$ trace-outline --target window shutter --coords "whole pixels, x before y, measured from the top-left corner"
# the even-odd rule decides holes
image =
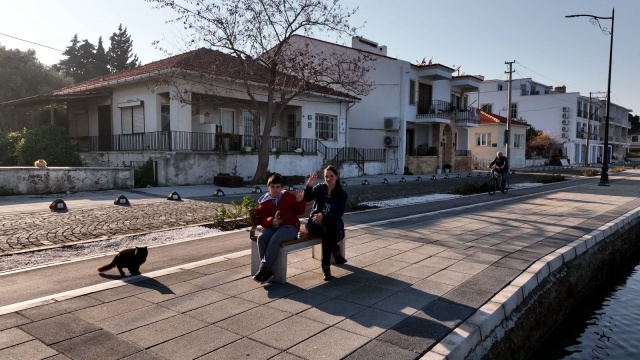
[[[144,109],[141,105],[137,107],[133,107],[132,110],[132,116],[133,122],[132,120],[133,133],[143,133],[145,132],[144,121]]]
[[[122,134],[132,134],[132,108],[128,107],[129,108],[121,108],[121,116],[122,130]]]
[[[491,133],[488,133],[487,136],[487,145],[485,146],[492,146],[491,137]]]

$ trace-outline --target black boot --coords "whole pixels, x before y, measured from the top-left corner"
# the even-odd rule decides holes
[[[323,273],[324,277],[323,276],[324,281],[328,281],[332,279],[333,277],[331,274],[330,270],[330,266],[324,266],[323,264],[322,269]]]
[[[347,260],[341,255],[340,250],[338,250],[332,254],[335,262],[337,265],[341,265],[347,263]]]

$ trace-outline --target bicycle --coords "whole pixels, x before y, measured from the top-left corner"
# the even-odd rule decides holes
[[[497,172],[495,168],[491,170],[491,177],[489,180],[489,192],[488,190],[489,195],[494,195],[497,189],[501,187],[502,176],[504,176],[502,174]],[[505,188],[501,189],[501,193],[505,194],[508,192],[509,186],[509,177],[506,178]]]

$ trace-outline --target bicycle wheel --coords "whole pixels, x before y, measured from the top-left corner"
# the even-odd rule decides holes
[[[502,193],[505,194],[508,192],[509,188],[509,178],[507,178],[505,182],[505,188],[502,189]]]
[[[494,176],[492,176],[489,181],[489,189],[488,191],[489,195],[494,195],[496,191],[499,186],[498,179]]]

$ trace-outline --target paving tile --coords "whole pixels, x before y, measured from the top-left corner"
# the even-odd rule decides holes
[[[367,307],[337,299],[333,299],[302,312],[299,315],[303,317],[329,325],[333,325],[365,309]]]
[[[48,358],[57,354],[58,352],[37,340],[33,340],[28,342],[0,350],[0,359],[23,360],[36,360]]]
[[[485,269],[489,265],[477,263],[465,260],[461,260],[450,266],[448,270],[474,275],[480,272]]]
[[[395,345],[375,340],[373,340],[346,357],[345,360],[367,360],[374,359],[397,360],[411,360],[416,359],[417,354],[414,352],[395,346]]]
[[[118,334],[140,327],[177,315],[177,313],[173,311],[157,305],[152,305],[147,307],[132,311],[112,317],[106,318],[96,322],[96,324],[113,333]]]
[[[163,360],[165,359],[147,350],[142,350],[144,351],[141,351],[126,357],[121,360]]]
[[[96,322],[107,318],[117,316],[132,311],[153,305],[152,303],[142,300],[136,297],[128,297],[116,301],[105,303],[95,306],[75,311],[72,314],[89,322]]]
[[[229,296],[209,289],[206,289],[170,299],[159,303],[157,305],[182,313],[223,300],[229,298]]]
[[[94,298],[103,302],[108,302],[139,294],[150,291],[150,288],[138,286],[131,284],[126,285],[90,294],[88,296]]]
[[[291,314],[280,310],[266,306],[259,306],[236,315],[216,323],[215,325],[219,327],[241,335],[246,336],[263,329],[288,317]]]
[[[233,316],[258,306],[258,304],[243,299],[235,298],[228,298],[212,304],[204,306],[188,312],[184,314],[186,315],[208,323],[214,323]]]
[[[385,259],[364,268],[364,270],[368,271],[382,275],[386,275],[397,271],[411,265],[406,262],[390,259]]]
[[[265,359],[269,359],[281,352],[278,350],[247,338],[243,338],[226,346],[199,358],[199,360],[237,359],[254,359],[258,360]]]
[[[209,326],[158,345],[148,349],[153,353],[167,359],[193,359],[209,353],[226,345],[243,338],[226,330],[219,328],[214,325]]]
[[[198,267],[191,269],[191,271],[203,274],[211,274],[243,266],[246,263],[235,260],[225,260],[227,261],[222,261],[211,264]]]
[[[227,283],[229,283],[247,276],[231,271],[226,270],[224,271],[215,273],[190,280],[188,282],[194,285],[198,286],[202,288],[210,288]]]
[[[87,296],[78,297],[62,301],[52,303],[19,311],[20,314],[35,321],[75,311],[76,310],[86,308],[100,304],[102,302]]]
[[[51,346],[73,359],[100,359],[102,360],[119,359],[141,351],[142,349],[104,330],[100,330],[64,341]]]
[[[0,315],[0,330],[3,330],[21,325],[31,322],[31,320],[17,313],[7,313],[9,314]]]
[[[368,284],[370,285],[365,285],[345,293],[337,297],[339,299],[355,303],[366,306],[370,306],[388,297],[397,292],[397,290],[389,289]]]
[[[178,315],[162,320],[119,334],[119,337],[145,348],[147,348],[207,326],[209,324],[184,315],[178,313]]]
[[[20,326],[21,329],[48,345],[95,331],[100,330],[97,326],[70,314],[67,314],[38,321]]]
[[[156,277],[154,279],[158,283],[165,287],[170,287],[173,285],[180,283],[197,278],[204,276],[202,273],[190,270],[186,270],[182,269],[182,270],[169,274]]]
[[[251,277],[247,277],[211,288],[211,290],[225,294],[230,296],[234,296],[254,289],[263,287],[265,285],[255,282]]]
[[[281,353],[272,358],[271,360],[303,360],[303,359],[292,354],[286,352],[282,352],[284,353]]]
[[[413,314],[439,297],[437,295],[433,295],[423,291],[411,288],[406,289],[398,292],[371,306],[374,308],[399,315],[409,315]]]
[[[281,350],[287,349],[326,329],[329,325],[299,316],[294,315],[248,336],[255,340]]]
[[[260,304],[265,304],[285,297],[295,293],[301,291],[302,289],[296,286],[289,284],[284,284],[275,283],[271,284],[268,284],[263,287],[259,288],[237,295],[237,297],[254,302]]]
[[[446,336],[452,329],[423,316],[411,315],[397,324],[392,328],[376,338],[376,340],[387,343],[414,353],[420,354]]]
[[[158,289],[158,291],[149,291],[136,295],[135,297],[139,298],[152,303],[158,303],[174,298],[178,297],[195,292],[203,290],[203,288],[186,282],[181,282],[183,283],[178,283],[161,288]]]
[[[18,328],[13,328],[9,329],[0,331],[0,350],[22,343],[34,340],[32,336]]]
[[[324,282],[317,286],[308,289],[309,291],[331,297],[335,297],[364,285],[361,283],[341,278],[333,279],[334,280]]]
[[[350,317],[335,325],[335,327],[360,335],[370,338],[374,338],[392,327],[407,317],[404,315],[393,314],[384,311],[372,308],[368,308]]]
[[[286,351],[302,358],[313,360],[316,359],[339,359],[344,357],[362,346],[370,340],[368,338],[339,329],[335,328],[329,328],[324,331],[308,339]]]
[[[331,297],[326,296],[307,291],[299,291],[288,296],[265,304],[267,306],[271,307],[294,314],[296,314],[322,303],[331,299]]]
[[[453,271],[445,269],[430,276],[426,279],[445,284],[455,286],[459,286],[474,275]]]
[[[307,289],[312,288],[324,283],[323,276],[317,273],[305,271],[299,275],[292,276],[287,278],[287,283],[302,289]]]

